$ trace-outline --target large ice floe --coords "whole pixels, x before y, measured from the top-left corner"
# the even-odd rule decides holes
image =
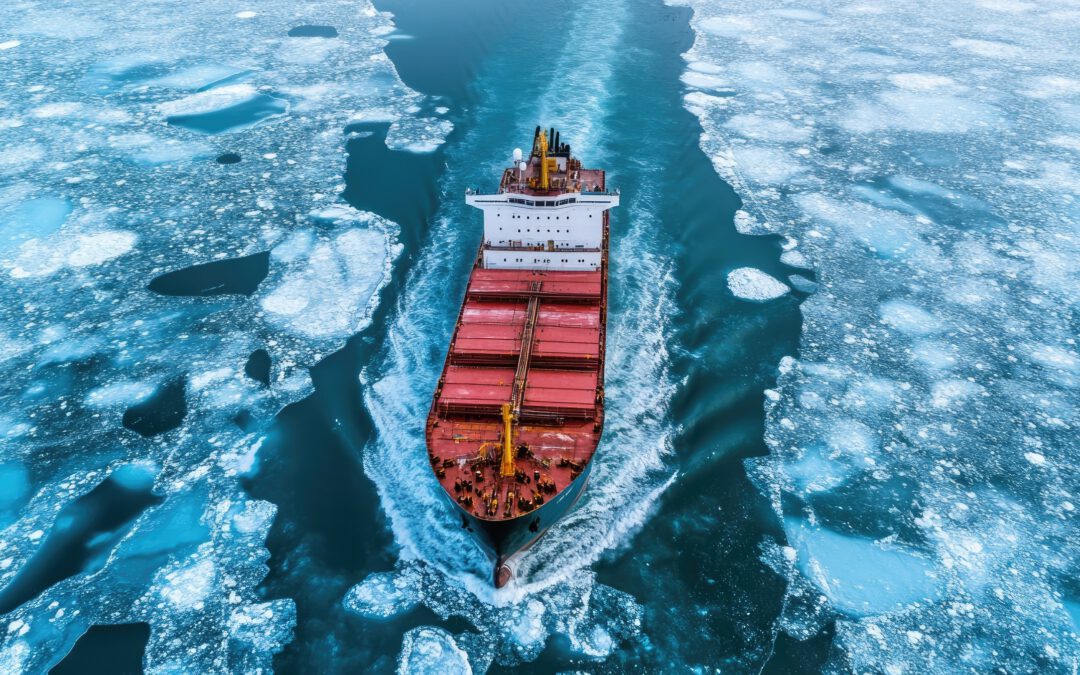
[[[765,559],[791,582],[778,629],[803,640],[836,619],[830,667],[859,672],[1075,672],[1080,654],[1075,608],[1080,592],[1080,532],[1077,509],[1080,451],[1080,101],[1080,12],[1075,3],[980,0],[935,4],[869,1],[801,3],[677,0],[692,7],[695,42],[687,55],[685,104],[702,122],[701,146],[745,202],[737,221],[742,232],[784,236],[786,262],[814,267],[820,286],[803,305],[804,329],[798,359],[784,359],[777,391],[767,391],[767,457],[748,461],[749,472],[783,517],[788,541],[766,546]]]
[[[275,513],[273,505],[247,498],[238,479],[252,468],[265,426],[280,407],[310,390],[306,368],[366,323],[399,249],[393,224],[340,202],[346,126],[359,120],[390,123],[387,144],[398,149],[431,150],[450,129],[438,114],[418,119],[428,102],[402,84],[383,50],[392,19],[366,2],[259,2],[250,6],[204,1],[129,3],[91,2],[7,2],[0,11],[0,234],[0,336],[0,615],[0,672],[44,672],[93,624],[148,622],[152,631],[144,662],[148,672],[259,672],[290,638],[295,612],[291,599],[260,600],[254,588],[266,573],[264,540]],[[269,251],[264,276],[246,282],[253,294],[207,288],[159,296],[146,285],[164,272]],[[269,386],[245,375],[245,361],[258,349],[271,358]],[[311,24],[335,27],[318,35],[289,36],[291,28]]]

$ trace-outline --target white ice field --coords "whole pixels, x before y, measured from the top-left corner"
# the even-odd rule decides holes
[[[861,1],[799,3],[684,0],[693,10],[694,45],[687,55],[685,104],[702,122],[701,146],[746,203],[737,223],[744,232],[781,234],[786,238],[784,263],[814,268],[821,286],[802,306],[804,329],[798,359],[784,359],[777,391],[767,391],[767,457],[749,463],[751,475],[784,517],[789,546],[768,549],[765,558],[791,582],[779,630],[806,640],[836,617],[836,640],[829,667],[860,672],[1075,672],[1080,658],[1080,530],[1078,524],[1080,441],[1080,66],[1080,7],[1075,2],[992,0],[934,3]]]
[[[252,467],[261,436],[231,421],[244,408],[261,423],[311,389],[306,369],[365,324],[398,249],[394,224],[341,202],[346,125],[357,120],[389,122],[388,146],[430,152],[451,128],[432,104],[403,85],[382,49],[393,22],[365,0],[342,2],[26,2],[18,0],[0,5],[0,303],[0,493],[0,587],[6,586],[53,535],[71,525],[56,515],[106,478],[162,497],[119,534],[94,540],[88,571],[70,577],[15,610],[0,629],[0,672],[47,671],[90,624],[147,621],[153,627],[145,662],[149,672],[251,672],[269,667],[271,655],[290,639],[295,612],[291,599],[259,603],[253,589],[266,572],[264,542],[275,507],[246,497],[238,478]],[[166,298],[146,290],[149,280],[168,270],[272,249],[269,275],[252,297]],[[179,380],[187,411],[179,427],[147,438],[121,428],[124,410]],[[268,388],[243,375],[245,360],[258,347],[268,350],[273,364]],[[341,38],[287,37],[291,28],[305,24],[334,25]],[[241,162],[222,166],[213,160],[222,153],[239,153]]]

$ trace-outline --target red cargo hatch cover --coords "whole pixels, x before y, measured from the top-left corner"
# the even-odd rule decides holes
[[[526,383],[523,407],[540,410],[549,410],[555,412],[565,409],[572,409],[578,411],[587,411],[595,407],[598,372],[593,371],[547,370],[535,369],[530,371]]]

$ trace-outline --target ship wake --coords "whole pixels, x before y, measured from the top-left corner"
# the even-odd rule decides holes
[[[676,310],[673,299],[675,284],[669,259],[659,254],[657,216],[650,210],[658,197],[643,186],[627,199],[612,225],[611,306],[608,325],[605,434],[595,458],[589,485],[575,509],[514,561],[516,579],[498,592],[491,587],[491,562],[466,531],[431,473],[424,447],[424,421],[453,325],[459,289],[448,291],[446,279],[465,279],[476,239],[464,207],[452,202],[433,227],[432,239],[441,243],[424,250],[408,288],[400,300],[383,349],[383,360],[362,372],[367,407],[377,432],[364,453],[364,469],[376,484],[402,556],[394,572],[373,574],[349,591],[345,607],[368,618],[390,618],[422,604],[442,617],[464,617],[475,629],[455,635],[427,626],[409,631],[398,665],[423,672],[423,653],[461,656],[464,664],[480,670],[494,660],[505,665],[534,659],[548,643],[562,644],[569,654],[602,659],[638,630],[641,608],[631,596],[598,583],[590,565],[627,545],[675,476],[666,462],[676,430],[665,414],[677,386],[669,371],[668,337]],[[608,108],[608,70],[590,65],[602,62],[607,42],[618,39],[618,14],[582,10],[575,18],[574,42],[561,60],[575,90],[593,93],[570,102],[554,90],[541,93],[539,108],[549,115],[543,122],[575,130],[574,146],[587,165],[605,166],[604,111]],[[498,175],[501,164],[494,162],[466,178],[479,182]],[[589,136],[577,135],[580,120],[591,120],[595,127]],[[460,146],[475,154],[483,139],[466,139]],[[527,134],[531,119],[506,133]]]

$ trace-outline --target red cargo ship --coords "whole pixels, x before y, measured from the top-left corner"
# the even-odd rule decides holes
[[[466,201],[484,212],[484,233],[425,428],[430,463],[442,488],[461,516],[463,527],[472,533],[494,562],[494,586],[503,587],[513,576],[513,556],[530,546],[575,504],[586,484],[603,428],[605,335],[607,304],[609,209],[619,204],[619,192],[607,192],[604,170],[584,169],[556,131],[536,129],[529,158],[514,150],[514,165],[504,171],[497,194],[466,193]]]

